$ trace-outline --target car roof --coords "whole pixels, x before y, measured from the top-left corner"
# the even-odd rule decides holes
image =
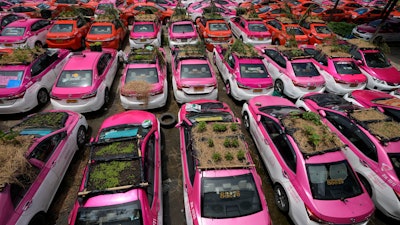
[[[17,20],[7,25],[7,27],[16,26],[29,26],[38,21],[43,20],[45,19],[35,18],[27,18],[29,19],[25,19]]]
[[[92,70],[99,58],[103,53],[104,52],[87,51],[83,51],[85,52],[76,52],[72,54],[65,65],[64,70],[85,70],[89,69]]]

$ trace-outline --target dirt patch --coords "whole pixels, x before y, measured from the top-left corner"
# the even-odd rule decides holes
[[[121,91],[121,94],[128,96],[130,95],[134,95],[138,98],[136,99],[143,101],[145,105],[147,105],[149,101],[150,94],[152,89],[152,84],[151,84],[146,81],[142,80],[139,80],[135,81],[130,81],[124,85]]]
[[[392,106],[396,107],[400,107],[400,99],[398,98],[392,98],[390,99],[381,100],[373,101],[377,104]]]

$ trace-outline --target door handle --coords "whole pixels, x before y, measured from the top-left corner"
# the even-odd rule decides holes
[[[56,161],[53,161],[51,165],[51,168],[55,167],[56,163]]]
[[[282,174],[284,178],[289,179],[289,177],[286,171],[282,170]]]
[[[360,158],[360,163],[365,167],[369,168],[369,166],[367,162],[361,159]]]
[[[32,200],[30,200],[26,202],[22,210],[25,211],[32,205]]]

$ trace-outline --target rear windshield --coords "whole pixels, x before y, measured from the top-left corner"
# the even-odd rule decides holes
[[[209,25],[209,29],[212,31],[226,31],[228,30],[228,26],[224,23],[212,23]]]
[[[172,31],[174,33],[178,33],[193,32],[194,30],[192,25],[190,24],[183,24],[181,25],[174,25]]]
[[[72,32],[73,28],[73,24],[56,24],[54,25],[53,25],[50,31],[51,32],[57,33],[60,32]]]
[[[267,30],[266,26],[262,23],[250,23],[248,26],[249,30],[255,32],[266,32]]]
[[[334,65],[338,74],[361,74],[361,72],[358,67],[354,62],[350,61],[336,61],[335,60]]]
[[[158,78],[158,74],[156,68],[130,68],[132,69],[128,69],[126,76],[125,83],[127,83],[131,81],[140,81],[138,80],[146,81],[149,83],[158,83],[159,79]]]
[[[340,162],[317,164],[306,164],[307,174],[308,174],[311,191],[314,199],[327,200],[335,200],[342,199],[342,200],[360,195],[363,192],[360,184],[356,178],[354,172],[349,166],[347,161],[340,161]]]
[[[181,66],[181,78],[211,78],[212,76],[210,69],[208,65],[209,64],[185,64]]]
[[[67,71],[62,71],[62,72],[57,82],[56,87],[88,87],[92,85],[92,71],[90,70],[65,70]]]
[[[269,76],[267,71],[264,65],[262,64],[240,64],[240,74],[242,78],[268,78]]]
[[[293,70],[297,78],[298,77],[310,77],[319,76],[320,74],[315,66],[312,62],[308,62],[304,63],[292,63]]]
[[[112,27],[110,26],[92,26],[89,33],[92,34],[111,34],[112,32]]]
[[[137,25],[134,25],[133,32],[154,32],[154,28],[153,24],[141,24]]]
[[[11,88],[18,87],[20,86],[23,74],[23,71],[0,71],[0,88]]]
[[[7,27],[3,29],[1,33],[1,36],[22,36],[24,34],[25,30],[25,28],[23,27]]]
[[[202,178],[202,184],[201,205],[202,217],[211,218],[232,218],[245,216],[259,212],[262,208],[255,182],[251,174],[243,174],[245,175],[213,178]]]

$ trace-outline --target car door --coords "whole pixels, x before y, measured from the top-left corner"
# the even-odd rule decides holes
[[[277,50],[273,49],[265,49],[265,50],[264,54],[269,58],[263,60],[266,67],[267,71],[269,71],[274,81],[280,77],[284,74],[284,70],[286,67],[286,61]]]
[[[239,26],[240,26],[239,24],[241,20],[240,21],[240,17],[235,17],[229,21],[231,26],[232,33],[234,34],[236,38],[239,38],[240,34],[240,30]]]
[[[39,83],[41,88],[42,87],[46,87],[47,91],[51,89],[55,81],[57,76],[61,69],[62,65],[57,65],[58,57],[58,53],[54,53],[51,55],[46,54],[48,53],[44,53],[33,62],[30,70],[31,76],[33,81]]]
[[[100,78],[108,88],[111,88],[117,68],[117,62],[111,57],[113,57],[111,53],[107,52],[103,53],[99,60],[97,64],[97,69],[99,78]]]
[[[43,45],[45,44],[46,36],[49,30],[49,29],[51,22],[48,20],[39,20],[37,21],[31,25],[30,30],[31,34],[31,38],[28,39],[28,46],[32,47],[36,45],[34,43],[39,42]]]

